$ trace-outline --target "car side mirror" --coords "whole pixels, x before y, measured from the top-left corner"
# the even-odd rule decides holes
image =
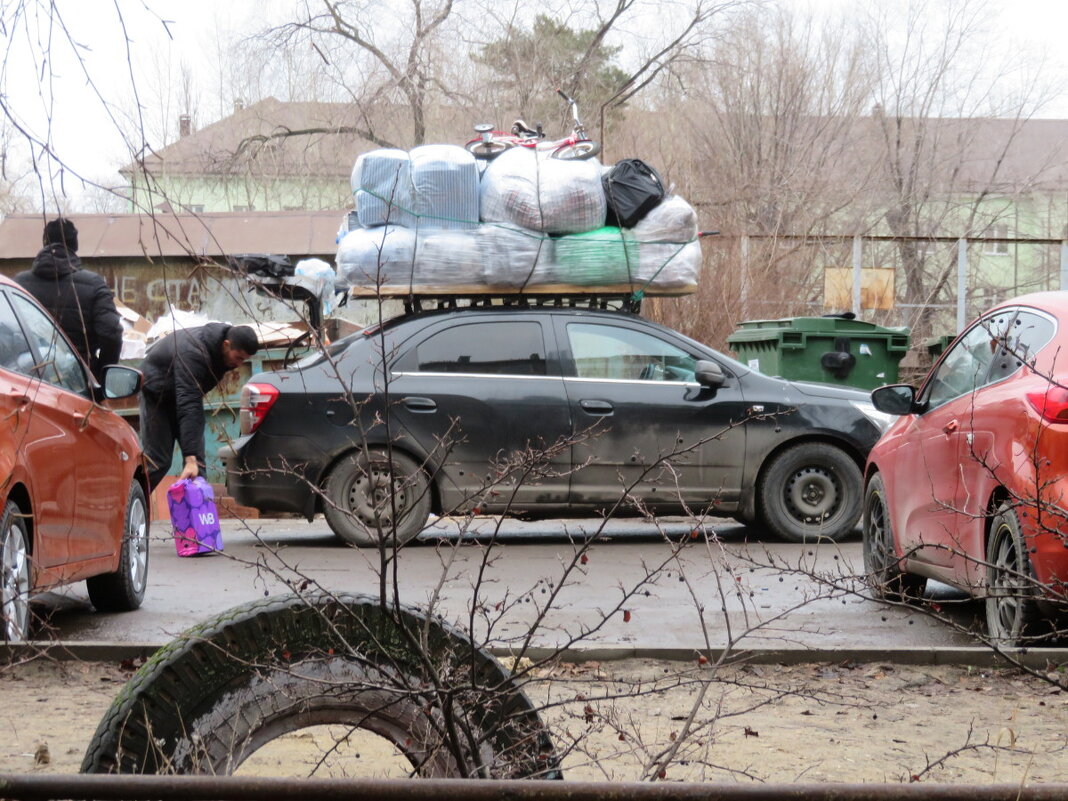
[[[104,368],[103,377],[103,398],[108,399],[119,399],[129,397],[138,393],[142,386],[143,376],[140,370],[131,367],[120,365],[109,365]]]
[[[912,414],[917,411],[915,388],[910,385],[902,384],[879,387],[871,392],[872,402],[876,409],[887,414],[900,415]]]
[[[717,363],[707,360],[697,360],[695,367],[695,376],[698,383],[702,386],[714,389],[721,387],[726,383],[726,376],[722,369]]]

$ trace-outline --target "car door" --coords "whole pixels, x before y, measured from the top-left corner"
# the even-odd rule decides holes
[[[558,322],[558,338],[568,348],[563,367],[575,442],[573,446],[572,503],[581,506],[613,504],[627,491],[653,507],[663,508],[685,503],[701,508],[717,501],[735,502],[740,495],[746,448],[745,405],[738,380],[729,374],[725,385],[713,390],[698,384],[693,374],[698,358],[706,358],[660,329],[635,321],[561,317]]]
[[[925,411],[914,417],[902,438],[892,502],[902,510],[896,533],[904,553],[914,559],[938,566],[950,566],[966,550],[967,544],[961,537],[967,528],[968,516],[963,506],[970,488],[963,476],[963,462],[972,432],[972,420],[978,397],[977,391],[985,384],[996,349],[1015,316],[1015,310],[1002,310],[978,321],[953,344],[929,376],[917,400]]]
[[[516,314],[490,316],[457,314],[444,318],[405,342],[391,368],[392,412],[405,431],[417,442],[432,464],[439,465],[445,480],[439,482],[446,509],[477,505],[488,509],[515,508],[536,504],[562,507],[567,501],[570,455],[567,443],[571,428],[567,400],[557,362],[549,358],[552,333],[537,316]]]
[[[114,552],[114,522],[117,517],[116,503],[123,503],[126,496],[122,483],[121,459],[113,433],[114,422],[110,412],[94,403],[90,396],[88,371],[51,318],[26,296],[13,291],[10,298],[37,359],[33,370],[37,393],[36,412],[47,415],[55,435],[42,444],[43,452],[34,458],[33,477],[37,496],[62,511],[62,520],[56,522],[67,531],[62,562],[76,562]]]
[[[60,408],[60,391],[53,385],[40,379],[40,360],[11,304],[21,299],[18,293],[1,292],[0,297],[0,330],[10,341],[9,357],[2,378],[6,420],[12,420],[17,460],[22,469],[22,475],[28,484],[32,503],[34,561],[38,568],[49,569],[66,562],[69,529],[77,508],[75,472],[68,457],[74,446],[70,416]]]
[[[1013,466],[999,463],[1006,448],[995,449],[996,439],[1003,445],[1015,437],[1007,429],[1006,411],[1018,400],[1019,388],[1007,380],[1019,372],[1052,338],[1056,331],[1056,323],[1051,317],[1035,310],[1020,308],[1012,314],[1001,312],[997,319],[1006,319],[1005,328],[998,329],[994,355],[982,388],[978,392],[967,417],[962,421],[960,471],[955,507],[961,510],[958,526],[959,553],[954,553],[953,566],[958,582],[963,585],[981,586],[985,580],[985,533],[987,500],[995,486],[1009,483],[1003,473]]]

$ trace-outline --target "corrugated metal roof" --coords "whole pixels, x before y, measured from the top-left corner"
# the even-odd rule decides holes
[[[84,258],[189,257],[216,257],[238,253],[267,253],[326,256],[331,259],[336,252],[336,235],[344,211],[287,211],[283,212],[172,213],[107,215],[101,214],[73,214],[69,216],[79,230],[79,255]],[[41,248],[43,224],[55,215],[9,215],[0,220],[0,259],[32,259]]]

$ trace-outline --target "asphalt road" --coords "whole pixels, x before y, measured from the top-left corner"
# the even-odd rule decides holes
[[[649,655],[683,656],[707,648],[847,651],[976,645],[972,637],[915,609],[887,607],[863,597],[861,547],[858,537],[841,544],[798,545],[753,541],[761,533],[728,520],[714,520],[715,538],[691,534],[691,526],[676,519],[659,527],[639,521],[612,521],[588,549],[585,562],[577,555],[582,541],[597,533],[597,520],[502,522],[487,518],[476,521],[474,536],[459,537],[457,521],[442,520],[417,544],[406,548],[385,568],[386,586],[397,586],[404,604],[433,607],[446,618],[467,627],[473,604],[477,639],[497,648],[516,647],[533,627],[531,645],[581,650],[590,656],[632,648]],[[150,554],[150,582],[143,608],[130,614],[98,614],[90,608],[83,583],[38,597],[33,607],[44,620],[37,636],[64,641],[161,645],[190,626],[238,604],[316,584],[332,591],[378,593],[383,572],[377,551],[346,548],[336,540],[320,517],[312,523],[300,520],[223,521],[224,554],[188,559],[177,558],[164,521],[155,523]],[[978,604],[957,602],[948,594],[942,604],[962,628],[972,624]]]

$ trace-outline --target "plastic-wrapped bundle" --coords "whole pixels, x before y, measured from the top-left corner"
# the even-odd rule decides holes
[[[373,287],[380,286],[407,286],[411,284],[415,252],[415,232],[410,229],[391,225],[373,228],[360,228],[347,233],[339,244],[337,256],[338,275],[353,286]]]
[[[390,224],[408,226],[414,224],[415,219],[411,212],[413,204],[409,154],[401,149],[378,149],[359,155],[353,169],[350,181],[360,224],[367,226]]]
[[[630,230],[638,241],[680,242],[689,242],[697,238],[698,228],[696,212],[688,202],[678,195],[669,195]]]
[[[652,288],[670,289],[692,287],[697,284],[702,264],[702,253],[699,241],[695,239],[687,243],[638,242],[638,269],[637,280],[643,284],[648,282]]]
[[[671,195],[665,199],[629,231],[638,242],[639,259],[638,280],[644,282],[652,280],[652,287],[673,288],[696,285],[701,265],[701,248],[696,240],[698,231],[696,212],[689,203],[677,195]]]
[[[639,267],[639,252],[631,235],[616,227],[603,227],[594,231],[564,236],[555,241],[555,256],[558,267],[559,280],[563,283],[588,286],[608,285],[629,283],[637,279]]]
[[[474,232],[436,229],[420,229],[417,235],[413,284],[438,286],[479,285],[482,281],[482,264],[479,240]]]
[[[504,222],[532,230],[555,234],[586,232],[602,227],[605,221],[606,203],[601,182],[601,165],[596,159],[580,160],[555,159],[526,147],[513,147],[494,159],[482,176],[480,203],[481,220],[488,222]]]
[[[410,150],[410,167],[414,201],[412,209],[418,218],[419,228],[457,229],[469,229],[477,226],[479,217],[479,173],[474,156],[463,147],[452,145],[423,145]]]
[[[553,253],[554,241],[541,233],[501,224],[483,224],[478,231],[478,238],[482,259],[483,283],[494,286],[517,287],[555,283],[558,279]]]

